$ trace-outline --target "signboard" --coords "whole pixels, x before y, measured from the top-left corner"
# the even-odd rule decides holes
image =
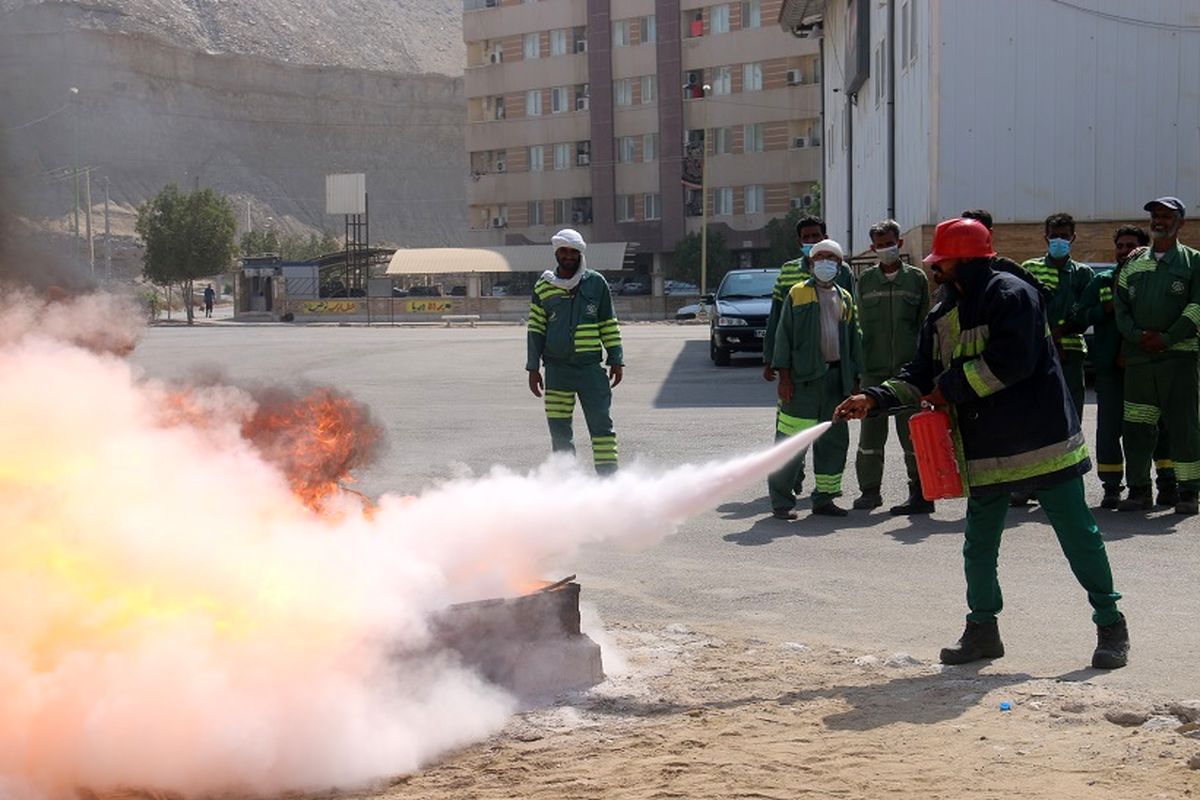
[[[431,299],[429,300],[410,300],[406,301],[406,308],[409,313],[442,313],[452,311],[452,302],[448,300]]]
[[[365,173],[355,173],[353,174],[336,174],[326,175],[326,213],[330,215],[357,215],[366,213],[366,202]]]
[[[323,300],[305,302],[302,306],[303,313],[308,314],[355,314],[359,312],[358,302],[351,300]]]

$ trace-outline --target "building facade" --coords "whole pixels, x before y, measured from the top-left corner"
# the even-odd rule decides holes
[[[511,0],[466,0],[463,25],[468,57],[464,86],[468,105],[467,143],[471,171],[467,186],[472,245],[546,243],[557,227],[574,226],[590,241],[625,241],[633,244],[638,272],[660,273],[661,261],[684,235],[701,227],[700,186],[685,186],[686,160],[703,144],[707,152],[707,219],[744,264],[756,266],[754,252],[766,247],[766,222],[811,202],[821,169],[821,72],[817,44],[802,45],[775,24],[782,0]]]
[[[778,20],[781,29],[820,40],[824,64],[825,209],[831,232],[858,253],[869,247],[868,228],[877,220],[893,216],[905,231],[914,257],[927,248],[933,225],[966,209],[983,208],[994,214],[997,248],[1017,259],[1044,253],[1042,220],[1053,212],[1066,211],[1082,223],[1074,252],[1081,260],[1110,261],[1113,229],[1126,220],[1145,222],[1144,202],[1158,196],[1177,195],[1192,209],[1200,202],[1200,29],[1200,5],[1193,0],[1010,0],[786,0]]]

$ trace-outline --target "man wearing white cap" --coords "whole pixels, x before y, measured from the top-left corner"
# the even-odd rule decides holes
[[[861,364],[861,337],[853,295],[835,283],[844,258],[841,246],[827,238],[811,247],[812,276],[793,286],[784,299],[770,363],[779,373],[776,440],[791,436],[822,421],[831,421],[836,406],[854,391]],[[840,493],[849,442],[848,426],[841,420],[812,445],[816,486],[812,498],[814,515],[845,516],[848,512],[833,502]],[[797,519],[795,487],[802,482],[805,457],[803,452],[767,479],[773,516],[786,520]]]
[[[534,286],[527,331],[527,365],[529,388],[535,396],[543,398],[554,451],[574,452],[573,419],[576,397],[580,400],[591,438],[594,464],[597,474],[610,474],[618,468],[617,445],[610,413],[612,390],[623,378],[623,351],[618,322],[614,313],[610,289],[602,275],[586,268],[584,256],[586,245],[581,235],[573,229],[563,229],[551,238],[557,268],[545,271]],[[608,375],[601,363],[603,352],[607,352]],[[545,381],[540,370],[545,363]]]

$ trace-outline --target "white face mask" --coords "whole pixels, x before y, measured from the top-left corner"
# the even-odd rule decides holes
[[[830,259],[821,259],[813,262],[813,276],[819,281],[825,283],[829,283],[833,281],[838,272],[838,262]]]
[[[876,250],[876,253],[881,263],[889,265],[899,262],[900,256],[899,246],[891,246]]]

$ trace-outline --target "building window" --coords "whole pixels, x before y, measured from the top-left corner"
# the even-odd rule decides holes
[[[761,27],[761,0],[743,0],[741,5],[742,17],[742,28],[745,29]]]
[[[713,95],[729,95],[732,91],[732,72],[731,67],[726,66],[713,67],[711,85]]]
[[[614,93],[614,101],[616,106],[627,106],[632,104],[632,90],[633,84],[632,79],[628,78],[613,81]]]
[[[496,120],[502,120],[506,118],[504,96],[497,96],[492,99],[493,117]]]
[[[713,216],[728,216],[733,214],[733,191],[732,187],[718,187],[713,190]]]
[[[649,15],[641,19],[640,30],[641,43],[652,43],[656,42],[656,15]]]
[[[887,50],[886,41],[881,41],[876,49],[875,56],[875,69],[874,76],[875,90],[874,95],[875,105],[877,109],[886,93],[887,74],[886,76],[887,64],[887,60],[885,55]]]
[[[559,143],[554,145],[554,170],[565,170],[572,167],[572,146],[568,143]]]
[[[714,155],[729,154],[733,153],[733,127],[713,128],[713,147],[712,151]]]
[[[910,30],[910,4],[906,2],[902,5],[901,12],[901,65],[906,67],[909,62],[910,58],[910,48],[909,44]]]
[[[568,51],[568,31],[564,29],[550,31],[550,56],[556,56],[565,55]]]
[[[580,167],[588,167],[590,164],[590,140],[583,140],[575,143],[576,165]]]
[[[650,104],[656,102],[656,93],[657,79],[655,75],[641,76],[641,104]]]
[[[687,38],[691,38],[703,36],[704,30],[703,13],[703,9],[698,9],[687,13],[687,20],[685,29]]]
[[[540,33],[526,33],[523,39],[523,48],[524,58],[528,60],[532,59],[536,59],[540,57]]]
[[[634,221],[636,216],[635,209],[634,195],[616,195],[616,222],[623,222]]]
[[[657,159],[658,145],[658,133],[649,133],[642,136],[643,141],[642,158],[642,162],[650,162]]]
[[[587,52],[587,34],[586,27],[578,27],[573,29],[573,52],[578,54]]]
[[[712,6],[710,27],[713,34],[726,33],[730,32],[730,6],[727,4]]]
[[[746,214],[753,214],[762,213],[764,209],[764,187],[761,185],[753,185],[744,187],[744,205]]]
[[[571,224],[571,217],[572,203],[570,199],[556,199],[554,202],[554,224],[558,225]]]
[[[551,88],[551,112],[555,114],[562,113],[572,110],[570,104],[570,91],[569,87],[564,86]]]
[[[526,107],[525,111],[527,116],[538,116],[542,114],[542,94],[540,89],[526,91]]]
[[[613,47],[626,47],[631,45],[631,20],[626,19],[613,22],[613,30],[612,43]]]
[[[527,224],[531,226],[544,224],[542,203],[539,201],[530,201],[527,205]]]
[[[616,142],[617,158],[618,163],[634,163],[636,154],[636,139],[632,136],[623,136],[617,138]]]
[[[644,218],[647,220],[656,220],[661,219],[662,214],[661,207],[661,195],[657,193],[648,193],[643,195],[644,205]]]
[[[529,170],[535,172],[541,172],[544,168],[544,148],[541,144],[534,146],[530,146],[528,150]]]
[[[744,152],[762,152],[766,149],[764,145],[765,139],[765,126],[762,122],[744,125]]]
[[[915,63],[918,57],[918,41],[917,18],[917,9],[915,4],[912,4],[909,23],[909,63]]]
[[[743,84],[742,89],[744,92],[753,91],[761,91],[763,87],[762,82],[762,63],[748,63],[743,66]]]

